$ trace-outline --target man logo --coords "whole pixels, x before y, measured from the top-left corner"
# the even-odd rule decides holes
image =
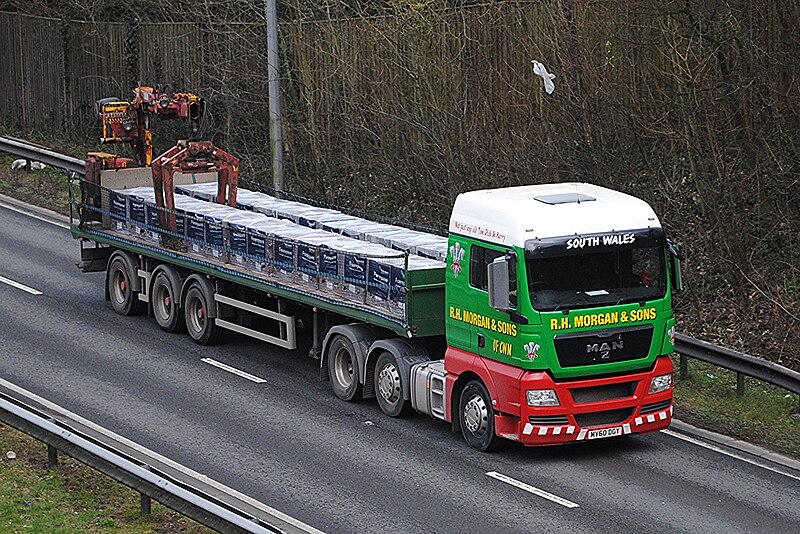
[[[622,339],[617,341],[590,344],[586,344],[587,354],[598,353],[601,359],[609,359],[612,352],[619,350],[623,350],[624,347]]]

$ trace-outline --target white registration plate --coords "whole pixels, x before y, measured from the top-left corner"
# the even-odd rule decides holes
[[[618,427],[607,428],[603,429],[591,430],[587,433],[587,440],[596,439],[612,437],[622,435],[623,431],[622,426]]]

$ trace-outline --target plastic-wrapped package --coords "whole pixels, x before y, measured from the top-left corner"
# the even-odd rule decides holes
[[[348,237],[364,241],[369,241],[369,236],[396,230],[398,227],[375,222],[364,219],[358,219],[354,221],[347,221],[343,224],[337,225],[339,233]]]
[[[223,219],[223,224],[227,225],[228,229],[228,243],[231,254],[231,260],[239,264],[243,265],[247,263],[249,254],[248,247],[248,236],[251,226],[262,221],[265,216],[249,211],[235,210],[235,212],[228,215]]]
[[[330,233],[341,234],[340,230],[341,226],[360,220],[360,218],[339,212],[331,212],[327,213],[321,213],[313,218],[316,222],[316,228]]]
[[[208,182],[206,183],[181,185],[175,186],[175,193],[185,195],[205,201],[209,202],[213,202],[216,198],[218,187],[217,183],[213,182]]]
[[[235,208],[212,203],[202,203],[194,206],[191,212],[186,211],[186,236],[190,240],[192,251],[218,258],[222,256],[226,247],[223,220],[237,211]]]
[[[438,236],[430,236],[436,239],[434,240],[415,246],[416,254],[423,257],[440,261],[445,263],[448,253],[448,240],[446,237]]]
[[[278,218],[278,211],[287,201],[264,194],[259,194],[258,198],[252,201],[251,207],[253,211],[258,212],[270,217]]]
[[[405,280],[407,271],[444,268],[444,264],[439,261],[413,255],[408,255],[400,258],[370,258],[367,265],[368,273],[367,302],[375,306],[384,308],[390,312],[401,315],[405,314],[406,289]]]
[[[351,238],[378,244],[413,254],[444,261],[447,253],[447,245],[446,238],[432,234],[421,232],[398,226],[380,223],[342,213],[336,210],[314,207],[298,202],[282,199],[263,193],[239,188],[237,196],[237,207],[262,213],[268,216],[291,221],[302,226],[321,229],[331,232],[341,234]],[[216,194],[216,184],[194,184],[177,187],[175,191],[212,201]]]

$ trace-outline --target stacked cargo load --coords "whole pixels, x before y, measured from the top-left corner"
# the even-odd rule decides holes
[[[267,194],[239,188],[237,194],[237,208],[262,213],[270,217],[288,220],[305,227],[320,229],[362,241],[373,243],[404,252],[444,262],[447,255],[447,238],[394,225],[384,224],[345,214],[336,210],[311,206],[297,202],[277,198]],[[217,185],[212,183],[183,185],[176,187],[176,193],[213,203],[217,193]]]
[[[141,187],[110,192],[110,211],[112,228],[124,234],[152,243],[163,243],[165,236],[175,237],[185,250],[204,259],[231,265],[262,278],[288,286],[314,290],[349,302],[361,304],[399,318],[405,318],[408,271],[442,271],[445,263],[400,249],[397,243],[411,238],[401,228],[382,225],[323,208],[316,208],[247,191],[240,192],[239,197],[243,202],[237,209],[209,201],[216,196],[216,185],[206,186],[207,194],[193,196],[175,195],[175,233],[162,230],[153,187]],[[347,229],[358,239],[319,226],[328,224]]]

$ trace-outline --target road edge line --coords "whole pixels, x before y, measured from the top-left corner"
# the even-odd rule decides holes
[[[770,463],[779,465],[790,470],[800,472],[800,461],[793,458],[747,442],[728,436],[694,426],[678,419],[673,418],[672,422],[669,428],[673,433],[682,434],[686,435],[698,440],[703,441],[710,442],[717,446],[754,456]]]
[[[60,213],[38,206],[20,200],[0,193],[0,207],[22,214],[65,229],[70,229],[70,218]]]

